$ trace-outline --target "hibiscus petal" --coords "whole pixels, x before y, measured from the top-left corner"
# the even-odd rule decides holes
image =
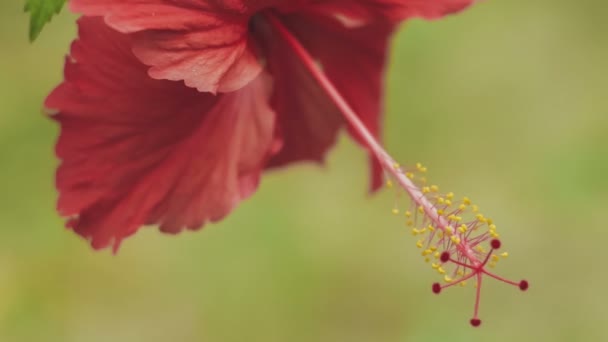
[[[313,57],[319,61],[325,73],[373,134],[378,137],[380,133],[380,124],[382,109],[383,78],[388,42],[394,26],[386,23],[377,23],[356,28],[347,27],[333,16],[326,16],[310,13],[308,14],[283,14],[283,22],[299,40]],[[341,114],[297,59],[284,44],[281,38],[273,37],[274,46],[270,46],[269,66],[275,80],[275,92],[273,96],[273,106],[279,115],[279,125],[284,137],[284,149],[271,160],[271,167],[299,160],[322,160],[325,153],[334,142],[338,130],[344,123]],[[370,152],[372,173],[371,190],[377,189],[382,184],[382,173],[380,165]],[[361,142],[357,135],[353,136]]]
[[[57,186],[60,192],[58,209],[62,215],[72,219],[67,224],[81,235],[89,239],[96,249],[113,244],[116,249],[123,238],[134,233],[144,224],[159,224],[162,231],[174,233],[186,228],[197,229],[208,221],[216,221],[224,217],[243,199],[251,195],[256,189],[262,168],[278,146],[274,136],[276,115],[268,104],[270,92],[268,79],[262,75],[241,90],[217,96],[201,93],[178,82],[150,79],[145,68],[130,51],[130,38],[109,28],[99,18],[84,18],[79,21],[80,39],[73,43],[71,57],[66,61],[65,81],[50,94],[44,105],[59,112],[52,117],[61,124],[61,133],[56,149],[62,163],[57,174]]]
[[[290,47],[286,46],[283,40],[279,37],[274,36],[269,27],[258,26],[256,30],[265,31],[260,43],[264,47],[268,57],[268,67],[274,82],[274,89],[271,103],[278,115],[278,127],[284,143],[282,150],[270,160],[269,167],[276,167],[298,161],[308,160],[322,162],[326,151],[335,143],[337,132],[343,124],[343,119],[333,104],[295,55]]]
[[[381,131],[381,124],[383,109],[384,75],[389,40],[394,30],[394,26],[385,22],[380,22],[356,28],[348,28],[339,22],[328,17],[307,15],[299,18],[286,18],[287,25],[294,33],[308,50],[320,61],[325,73],[340,92],[372,134],[379,138]],[[370,157],[372,172],[371,189],[375,190],[382,185],[382,169],[379,163],[370,151]],[[365,147],[364,141],[353,131],[349,129],[352,135]]]
[[[89,16],[103,16],[110,26],[124,33],[137,33],[133,42],[134,54],[145,64],[150,66],[149,75],[156,79],[183,80],[187,86],[195,88],[202,92],[230,92],[241,88],[257,77],[262,69],[255,50],[248,35],[248,22],[253,10],[244,1],[202,1],[184,0],[178,1],[156,0],[73,0],[69,2],[73,11]]]
[[[419,17],[427,19],[435,19],[440,18],[446,15],[460,11],[472,4],[474,0],[331,0],[329,1],[321,1],[313,7],[323,12],[329,12],[334,13],[341,18],[348,18],[349,21],[355,23],[366,23],[380,19],[393,21],[395,22],[414,17]]]

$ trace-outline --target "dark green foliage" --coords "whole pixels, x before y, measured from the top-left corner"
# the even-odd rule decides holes
[[[66,0],[26,0],[25,11],[30,13],[30,20],[29,39],[33,42],[41,32],[45,24],[49,22],[53,16],[60,12]]]

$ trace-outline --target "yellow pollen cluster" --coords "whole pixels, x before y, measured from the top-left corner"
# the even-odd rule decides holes
[[[427,173],[428,169],[420,163],[416,163],[415,168],[403,170],[406,177],[419,186],[420,198],[414,200],[410,208],[404,211],[405,223],[411,230],[412,235],[418,237],[415,244],[425,262],[430,263],[431,268],[443,277],[446,283],[459,282],[454,284],[461,286],[466,286],[466,281],[457,281],[471,271],[466,267],[460,266],[456,263],[443,263],[439,260],[443,252],[448,252],[454,260],[467,264],[467,258],[460,254],[462,248],[471,248],[476,255],[478,260],[484,260],[491,248],[488,243],[489,240],[499,238],[497,228],[492,219],[485,216],[479,212],[479,207],[468,197],[457,198],[454,192],[440,193],[439,186],[432,184],[428,186],[426,178],[420,175]],[[487,265],[491,268],[495,267],[501,258],[508,258],[508,252],[490,255]],[[396,206],[391,213],[398,215],[401,211]],[[389,180],[386,184],[388,188],[394,188],[393,182]],[[401,166],[395,163],[395,168],[401,171]],[[422,196],[426,197],[428,202],[421,201]],[[446,266],[454,271],[446,271]],[[431,263],[432,259],[436,261]]]

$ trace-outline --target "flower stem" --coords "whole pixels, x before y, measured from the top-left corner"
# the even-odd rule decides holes
[[[445,233],[449,233],[458,236],[461,242],[456,247],[463,256],[467,259],[473,268],[481,268],[483,264],[476,255],[466,238],[451,225],[446,218],[439,214],[434,206],[418,187],[406,176],[397,163],[384,149],[359,118],[351,107],[332,83],[317,65],[315,61],[298,40],[283,24],[280,20],[271,13],[266,12],[264,16],[268,22],[293,50],[303,64],[313,77],[324,90],[338,108],[345,119],[360,136],[369,150],[380,162],[385,171],[391,174],[408,194],[414,203],[423,209],[427,217],[434,222],[437,227]]]

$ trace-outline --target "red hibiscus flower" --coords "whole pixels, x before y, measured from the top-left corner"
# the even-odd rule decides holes
[[[45,106],[56,113],[52,116],[62,127],[56,150],[62,162],[57,174],[57,186],[60,192],[58,210],[77,233],[90,240],[94,248],[118,247],[122,239],[134,233],[143,225],[158,225],[163,232],[176,233],[184,229],[198,229],[207,222],[222,220],[240,201],[256,191],[262,170],[300,161],[321,161],[336,139],[337,132],[349,122],[351,134],[373,155],[371,188],[376,189],[381,183],[381,168],[373,141],[380,131],[382,83],[388,39],[398,22],[411,17],[435,18],[463,9],[471,0],[70,0],[71,10],[84,15],[79,21],[79,39],[74,42],[65,66],[65,81],[48,96]]]

